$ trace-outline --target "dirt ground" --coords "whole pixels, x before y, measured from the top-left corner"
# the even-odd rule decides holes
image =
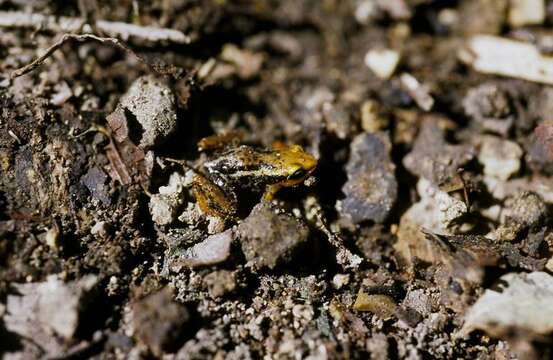
[[[548,359],[552,357],[553,307],[553,79],[553,0],[220,0],[90,1],[0,0],[0,357],[7,359],[143,359]],[[235,196],[237,209],[215,203],[203,207],[200,194],[220,194],[227,200]],[[197,149],[199,140],[217,134],[227,140],[222,149]],[[289,185],[296,175],[298,185],[282,187],[270,202],[263,196],[268,185]],[[236,165],[238,149],[249,149],[254,153],[243,170]],[[316,168],[296,164],[300,156],[316,159]],[[486,61],[486,51],[507,51]]]

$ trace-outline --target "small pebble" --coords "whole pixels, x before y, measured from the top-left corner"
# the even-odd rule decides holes
[[[478,158],[479,162],[484,166],[484,174],[497,178],[501,180],[506,180],[519,171],[521,166],[521,159],[523,152],[519,145],[515,142],[501,139],[497,137],[489,136],[485,136],[482,141]]]
[[[334,288],[339,289],[348,284],[349,284],[350,279],[350,275],[348,274],[337,274],[333,277],[332,282]]]
[[[390,49],[373,49],[368,51],[366,55],[364,60],[366,65],[375,73],[375,75],[382,79],[387,79],[391,77],[395,70],[400,60],[400,56],[398,52]]]
[[[170,177],[168,186],[160,186],[158,194],[154,194],[150,197],[149,208],[152,219],[157,225],[166,225],[172,223],[177,218],[178,212],[183,203],[183,195],[186,179],[180,174],[175,172]]]
[[[519,27],[527,25],[536,25],[544,23],[546,12],[544,0],[510,0],[510,5],[508,17],[509,23],[514,27]]]
[[[193,268],[217,264],[225,261],[230,255],[230,249],[233,238],[233,234],[231,229],[227,230],[227,231],[213,235],[208,236],[205,240],[185,250],[179,257],[179,262],[188,267]]]

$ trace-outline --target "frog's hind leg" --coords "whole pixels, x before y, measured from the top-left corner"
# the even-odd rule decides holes
[[[237,201],[235,197],[236,196],[228,195],[218,186],[202,175],[196,174],[193,179],[192,192],[200,208],[205,215],[214,216],[225,219],[233,218],[237,211]]]
[[[197,143],[197,147],[199,152],[220,150],[229,147],[233,146],[237,146],[242,140],[242,134],[236,131],[232,131],[226,133],[213,135],[203,138]]]

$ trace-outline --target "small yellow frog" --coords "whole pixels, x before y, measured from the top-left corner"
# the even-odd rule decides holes
[[[193,180],[192,191],[201,209],[205,214],[225,219],[234,217],[238,209],[236,191],[241,188],[257,192],[264,192],[263,199],[270,201],[276,192],[283,187],[290,187],[301,183],[316,169],[317,161],[312,155],[305,152],[301,146],[297,145],[288,146],[281,144],[270,150],[258,148],[246,145],[239,145],[234,138],[227,135],[203,138],[198,144],[199,151],[204,151],[219,147],[219,142],[231,143],[212,159],[207,161],[203,164],[201,172],[197,172]]]

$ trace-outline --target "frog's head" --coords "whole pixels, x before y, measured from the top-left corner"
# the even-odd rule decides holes
[[[286,176],[286,180],[281,184],[284,186],[292,186],[301,183],[315,170],[318,161],[310,154],[305,152],[301,146],[297,145],[293,145],[279,150],[280,158],[283,172]]]

